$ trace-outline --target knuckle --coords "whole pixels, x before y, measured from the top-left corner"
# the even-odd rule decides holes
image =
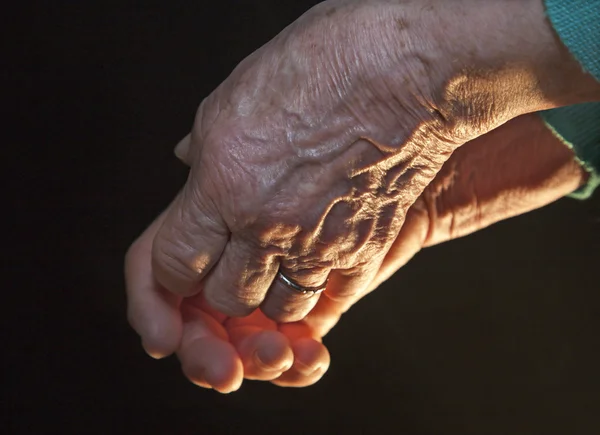
[[[290,224],[283,221],[272,216],[262,216],[259,223],[251,228],[249,236],[246,242],[248,246],[252,251],[263,252],[265,256],[280,255],[289,255],[303,230],[300,224]]]
[[[201,269],[190,260],[188,255],[182,254],[187,251],[185,246],[178,242],[161,239],[154,246],[152,259],[154,271],[159,279],[166,276],[168,281],[175,280],[179,282],[190,283],[198,280],[203,270]],[[181,289],[169,289],[176,291]]]
[[[296,283],[304,287],[318,287],[323,285],[327,280],[330,271],[334,264],[330,263],[331,264],[312,266],[307,264],[301,265],[295,265],[289,268],[285,265],[284,272],[287,277]]]

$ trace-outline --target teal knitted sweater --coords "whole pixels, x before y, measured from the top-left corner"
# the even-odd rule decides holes
[[[580,162],[590,174],[587,184],[570,196],[583,199],[589,197],[596,187],[600,185],[600,102],[582,104],[541,112],[541,116],[549,127],[564,143],[572,148]],[[557,33],[563,42],[585,70],[600,81],[600,0],[545,0],[547,15]]]

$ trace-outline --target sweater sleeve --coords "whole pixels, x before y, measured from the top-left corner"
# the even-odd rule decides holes
[[[541,112],[541,116],[550,129],[568,146],[572,148],[580,162],[590,175],[587,184],[570,196],[583,199],[589,197],[600,183],[600,102],[582,104]],[[568,49],[579,62],[583,69],[600,81],[600,0],[545,0],[547,15],[555,30]]]

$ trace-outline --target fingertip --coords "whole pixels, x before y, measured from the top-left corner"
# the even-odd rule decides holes
[[[266,330],[261,327],[252,325],[241,325],[228,330],[231,341],[234,345],[243,364],[245,378],[255,380],[271,380],[278,377],[292,366],[294,358],[290,343],[287,338],[277,330]]]
[[[175,156],[185,164],[189,166],[191,162],[189,160],[188,155],[189,157],[189,152],[191,141],[191,134],[187,134],[176,146],[174,152]]]
[[[141,344],[145,352],[151,357],[155,359],[161,359],[170,356],[176,351],[180,344],[182,332],[181,323],[176,321],[180,319],[173,319],[173,323],[170,325],[165,325],[164,329],[158,330],[161,332],[148,332],[148,328],[133,328],[137,331],[141,338]]]
[[[238,357],[231,359],[228,363],[218,364],[213,364],[207,367],[206,368],[204,375],[206,382],[212,386],[212,388],[221,393],[226,394],[236,391],[240,388],[243,380],[243,368],[242,363]]]
[[[271,382],[276,385],[284,387],[306,387],[314,384],[320,380],[326,373],[330,365],[330,356],[328,350],[322,343],[310,338],[303,338],[294,342],[293,345],[295,359],[292,368]]]
[[[330,362],[330,355],[328,349],[321,343],[311,338],[300,338],[292,344],[295,358],[294,367],[301,373],[306,376],[310,376],[320,371],[324,373],[329,368]]]
[[[158,360],[165,358],[171,355],[176,351],[177,347],[176,345],[166,345],[160,342],[155,342],[150,339],[146,339],[142,338],[142,346],[146,354],[152,358]]]
[[[274,372],[276,371],[283,372],[289,370],[293,364],[294,358],[294,354],[286,337],[282,334],[276,331],[263,331],[260,335],[257,340],[253,354],[253,361],[261,370]]]
[[[205,371],[202,366],[198,366],[186,364],[182,364],[181,368],[185,377],[192,383],[200,387],[205,388],[212,389],[212,386],[206,380],[204,375]]]
[[[179,309],[179,300],[171,295],[164,297],[161,290],[156,288],[150,288],[144,298],[131,298],[128,308],[128,315],[129,323],[141,338],[142,346],[147,354],[153,358],[160,359],[173,354],[179,346],[182,336],[182,321]]]
[[[179,309],[181,299],[177,296],[169,293],[161,287],[154,277],[151,265],[151,248],[153,238],[164,219],[165,212],[158,217],[129,249],[126,255],[125,268],[125,274],[127,298],[127,318],[132,328],[138,333],[142,340],[142,346],[148,355],[156,359],[162,358],[172,354],[178,348],[182,335],[182,321]]]
[[[228,394],[239,390],[242,384],[243,380],[243,367],[241,361],[237,360],[235,363],[234,374],[228,378],[226,378],[220,373],[213,374],[207,371],[207,379],[212,388],[220,393],[224,394]]]
[[[205,337],[194,342],[178,352],[184,374],[192,383],[202,386],[209,386],[219,392],[226,394],[238,390],[242,383],[244,373],[242,363],[235,350],[231,344],[216,337]]]
[[[174,317],[163,323],[157,322],[129,322],[141,338],[141,345],[147,355],[155,359],[161,359],[172,355],[178,348],[181,340],[182,330],[181,319],[178,317]]]

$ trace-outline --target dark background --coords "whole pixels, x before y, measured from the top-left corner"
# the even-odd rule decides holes
[[[194,387],[181,374],[175,357],[157,362],[146,356],[126,322],[122,264],[126,247],[171,199],[186,178],[186,169],[171,155],[174,144],[189,131],[197,105],[245,56],[264,43],[316,1],[141,2],[121,1],[23,3],[4,18],[2,77],[6,87],[2,101],[4,204],[2,339],[2,387],[0,412],[6,433],[157,433],[162,434],[287,433],[516,434],[592,434],[600,432],[600,354],[597,347],[600,322],[600,196],[586,202],[564,199],[544,209],[501,223],[468,238],[425,250],[390,281],[352,310],[326,340],[332,354],[331,370],[319,384],[305,389],[282,389],[265,383],[247,382],[239,392],[226,396]]]

